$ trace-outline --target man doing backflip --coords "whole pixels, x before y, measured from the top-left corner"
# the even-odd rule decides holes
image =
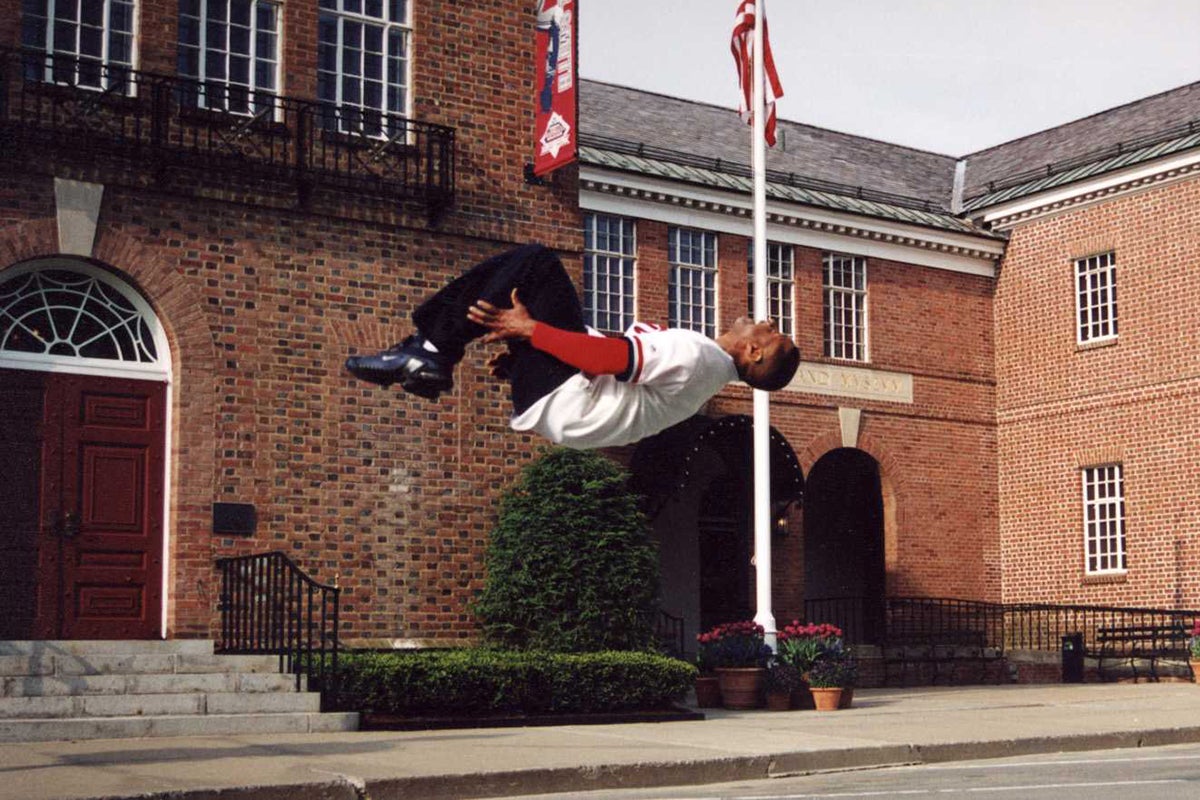
[[[556,255],[542,245],[530,244],[487,259],[468,270],[424,302],[412,315],[418,332],[380,354],[348,357],[346,367],[355,377],[384,386],[399,382],[406,391],[431,400],[453,387],[452,372],[471,340],[506,341],[509,349],[488,361],[494,377],[510,380],[514,410],[511,425],[516,431],[534,431],[556,443],[579,449],[629,445],[692,416],[727,383],[739,379],[756,388],[771,391],[786,387],[799,365],[799,352],[793,341],[769,323],[741,318],[714,340],[694,331],[636,323],[621,337],[606,337],[587,330],[576,290]]]

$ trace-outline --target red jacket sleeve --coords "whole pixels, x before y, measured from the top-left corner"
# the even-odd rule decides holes
[[[568,365],[576,367],[588,375],[611,374],[621,377],[629,371],[631,360],[630,341],[625,338],[597,337],[585,333],[569,332],[537,321],[530,342],[533,347],[549,354]]]

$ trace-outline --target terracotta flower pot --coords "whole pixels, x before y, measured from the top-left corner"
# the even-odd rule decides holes
[[[718,708],[721,704],[721,693],[718,676],[714,675],[700,675],[695,679],[694,686],[698,708]]]
[[[1200,660],[1192,659],[1188,661],[1192,672],[1192,677],[1194,682],[1200,683]]]
[[[769,691],[766,695],[766,705],[769,710],[778,711],[786,711],[791,709],[791,692],[787,691]]]
[[[829,688],[824,688],[812,687],[810,690],[813,696],[816,710],[821,711],[832,711],[838,709],[843,690],[839,687]]]
[[[722,702],[725,707],[731,709],[751,709],[761,707],[763,700],[763,692],[765,681],[766,669],[758,666],[748,668],[719,668],[717,672],[720,684]]]

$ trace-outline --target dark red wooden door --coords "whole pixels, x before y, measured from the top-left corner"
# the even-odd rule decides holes
[[[40,638],[115,639],[156,638],[160,635],[162,590],[165,384],[123,379],[42,373],[37,379],[42,391],[22,395],[25,404],[40,402],[40,447],[36,582],[36,600],[33,634]],[[11,375],[30,383],[29,373],[0,372],[0,383],[7,384]]]
[[[43,429],[43,403],[47,373],[0,370],[0,640],[21,640],[33,638],[35,625],[40,521],[43,517],[40,488]]]

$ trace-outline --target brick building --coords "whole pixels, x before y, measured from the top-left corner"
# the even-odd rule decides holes
[[[7,1],[0,5],[0,41],[4,50],[0,198],[0,280],[4,297],[5,523],[3,638],[208,636],[216,623],[216,557],[283,549],[315,578],[343,586],[342,633],[348,640],[416,634],[457,640],[473,633],[467,605],[482,580],[481,551],[493,518],[492,498],[527,458],[532,443],[507,431],[504,394],[479,368],[484,356],[476,353],[453,394],[436,406],[348,379],[341,362],[351,351],[386,347],[407,332],[409,312],[423,296],[472,263],[520,242],[545,241],[577,268],[580,245],[574,179],[563,172],[549,186],[530,186],[522,175],[531,151],[533,20],[527,3],[497,2],[481,8],[402,1],[137,3],[110,0],[74,5]],[[248,536],[214,532],[214,511],[253,507],[257,522]],[[102,416],[80,428],[70,405],[97,397]]]
[[[482,558],[498,495],[538,444],[508,429],[506,392],[483,371],[486,352],[472,350],[451,394],[433,404],[350,380],[340,367],[345,354],[395,342],[418,301],[466,266],[516,243],[537,239],[555,248],[578,277],[595,327],[618,332],[635,317],[714,332],[747,311],[750,212],[746,129],[731,111],[589,81],[581,83],[581,161],[540,184],[527,182],[534,77],[531,9],[509,0],[476,7],[364,0],[218,2],[61,4],[2,0],[0,18],[0,346],[4,443],[3,638],[209,636],[217,623],[217,558],[282,549],[317,579],[343,586],[342,637],[351,642],[465,642],[476,633],[468,605],[483,580]],[[867,635],[885,595],[1198,605],[1195,493],[1182,470],[1196,443],[1186,273],[1197,245],[1196,135],[1178,124],[1200,119],[1200,86],[1191,86],[959,159],[781,120],[780,145],[769,154],[772,312],[797,339],[805,360],[791,388],[772,396],[775,616],[802,616],[813,601],[848,596]],[[691,632],[712,621],[753,613],[747,463],[750,392],[735,384],[714,399],[697,420],[616,453],[646,492],[663,555],[663,607]],[[1110,294],[1120,264],[1120,336]]]

